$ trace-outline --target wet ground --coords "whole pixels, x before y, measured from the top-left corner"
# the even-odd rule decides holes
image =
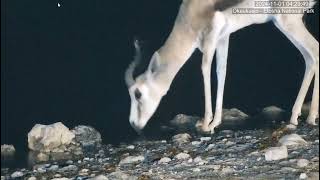
[[[285,123],[266,129],[255,129],[247,130],[222,128],[212,135],[199,134],[194,131],[184,131],[189,134],[183,139],[172,139],[173,136],[183,132],[170,131],[171,136],[166,132],[165,138],[151,139],[141,138],[131,143],[123,143],[117,146],[111,145],[103,145],[96,149],[92,149],[85,152],[83,157],[76,159],[61,161],[56,161],[37,164],[34,164],[28,168],[1,168],[1,179],[44,179],[63,178],[80,180],[93,178],[98,179],[139,179],[143,180],[152,179],[300,179],[319,179],[319,126],[314,127],[305,124],[303,120],[296,130],[289,130],[285,128]],[[296,133],[306,140],[308,144],[296,146],[288,146],[288,158],[275,161],[266,161],[264,156],[265,150],[270,147],[277,146],[279,138],[284,134]]]

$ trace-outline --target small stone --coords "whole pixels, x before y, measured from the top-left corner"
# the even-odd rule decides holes
[[[44,162],[49,160],[49,156],[47,154],[43,153],[39,153],[37,156],[37,160],[41,162]]]
[[[13,156],[15,152],[15,149],[13,145],[9,145],[6,144],[2,145],[1,146],[1,156]]]
[[[233,172],[235,170],[232,168],[227,166],[227,167],[222,168],[221,173],[224,174],[229,174]]]
[[[296,130],[297,128],[298,127],[292,124],[288,124],[286,127],[287,129],[292,130]]]
[[[172,141],[175,143],[180,144],[178,145],[190,142],[191,136],[189,134],[185,133],[181,134],[178,134],[172,137]]]
[[[32,176],[33,177],[29,177],[28,180],[37,180],[37,178]]]
[[[59,172],[68,172],[72,171],[73,172],[78,170],[78,167],[74,165],[69,165],[67,166],[60,169],[59,168]]]
[[[308,166],[309,162],[309,160],[305,159],[299,159],[297,162],[297,166],[301,168]]]
[[[195,168],[191,170],[194,172],[200,172],[202,170],[199,168]]]
[[[131,149],[131,150],[135,148],[135,146],[134,145],[131,145],[127,146],[127,149]]]
[[[171,159],[167,157],[165,157],[161,158],[158,162],[160,164],[165,164],[170,162],[171,160]]]
[[[59,167],[58,165],[53,165],[47,169],[49,170],[47,171],[56,171],[60,168]]]
[[[102,175],[97,176],[89,179],[92,180],[109,180],[106,176]]]
[[[265,153],[265,157],[266,161],[270,161],[283,159],[288,157],[288,153],[287,148],[286,146],[283,146],[279,147],[274,147],[267,149]]]
[[[144,156],[129,156],[125,158],[120,161],[119,165],[129,164],[141,162],[145,160]]]
[[[194,146],[198,146],[201,145],[201,141],[194,141],[190,143]]]
[[[205,150],[208,151],[209,151],[213,149],[214,149],[215,145],[216,144],[209,144]]]
[[[301,173],[299,177],[299,179],[307,179],[308,177],[306,173]]]
[[[203,165],[207,163],[208,163],[208,162],[204,160],[199,156],[194,159],[194,163],[196,163],[198,165]]]
[[[69,160],[65,163],[69,165],[73,164],[73,161],[72,160]]]
[[[189,163],[192,163],[193,161],[193,159],[191,158],[190,159],[189,158],[187,162]]]
[[[213,138],[209,137],[202,137],[201,136],[200,141],[204,142],[205,141],[209,141]]]
[[[18,178],[24,176],[23,172],[17,171],[11,174],[12,179],[13,178]]]
[[[304,145],[308,143],[302,138],[302,137],[297,134],[289,134],[291,135],[286,135],[281,138],[280,137],[279,143],[284,146],[297,145]]]
[[[214,165],[211,167],[215,170],[219,170],[221,167],[221,165]]]
[[[235,144],[237,144],[231,141],[227,141],[226,144],[226,146],[231,146]]]
[[[184,160],[190,158],[190,155],[186,153],[180,153],[176,155],[175,158],[179,160]]]

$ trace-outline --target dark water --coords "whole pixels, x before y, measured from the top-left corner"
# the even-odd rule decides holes
[[[2,11],[1,22],[4,28],[1,32],[2,59],[1,76],[1,143],[13,144],[18,152],[13,166],[25,166],[27,157],[27,134],[36,123],[49,124],[60,121],[70,128],[80,124],[93,126],[102,134],[104,143],[115,144],[125,141],[130,141],[138,137],[128,123],[130,101],[123,78],[124,71],[132,59],[133,55],[132,38],[138,36],[145,41],[146,56],[150,56],[152,52],[161,46],[171,30],[180,2],[168,0],[111,2],[99,0],[87,2],[71,1],[60,1],[61,7],[57,7],[58,1],[43,1],[23,2],[16,0],[2,2]],[[247,28],[236,33],[231,37],[230,50],[224,104],[225,108],[235,107],[249,114],[254,114],[260,111],[264,106],[275,105],[290,111],[299,89],[304,74],[304,63],[302,57],[296,49],[272,24],[268,23]],[[180,113],[202,116],[204,109],[204,100],[201,69],[201,54],[197,51],[182,69],[174,81],[168,94],[163,100],[156,113],[150,122],[146,131],[157,132],[160,124],[165,123]],[[307,16],[306,23],[310,31],[318,40],[319,28],[318,4],[315,13]],[[216,80],[214,72],[212,78],[213,101],[215,99],[216,85]],[[310,100],[310,94],[306,99]]]

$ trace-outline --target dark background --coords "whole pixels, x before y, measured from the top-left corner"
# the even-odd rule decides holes
[[[130,100],[123,78],[125,69],[132,60],[134,51],[132,43],[134,36],[138,36],[143,41],[146,58],[162,45],[172,28],[181,0],[129,0],[123,1],[113,0],[65,0],[61,1],[53,0],[36,0],[32,1],[10,0],[2,1],[1,13],[1,144],[8,143],[18,146],[26,145],[28,131],[37,123],[49,124],[60,121],[70,128],[80,124],[90,125],[101,131],[105,143],[118,143],[122,141],[129,141],[137,136],[128,123]],[[270,105],[276,105],[289,111],[292,107],[302,81],[304,70],[304,62],[299,52],[271,23],[260,25],[255,25],[242,30],[232,35],[231,39],[224,105],[225,108],[237,107],[247,113],[252,114],[256,113],[264,107]],[[157,129],[159,123],[165,123],[179,113],[202,116],[204,109],[204,100],[201,70],[201,53],[197,50],[177,76],[168,94],[163,100],[157,112],[148,125],[147,129]],[[319,27],[318,4],[315,14],[309,14],[306,19],[309,31],[318,39]],[[212,81],[213,101],[215,103],[216,77],[213,69]],[[60,8],[56,7],[58,2],[62,4]]]

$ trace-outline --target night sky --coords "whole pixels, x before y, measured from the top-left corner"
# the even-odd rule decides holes
[[[161,46],[171,31],[181,0],[128,0],[124,1],[114,0],[65,0],[61,1],[51,0],[37,0],[31,1],[7,0],[1,2],[1,139],[1,143],[20,144],[26,144],[28,131],[37,123],[49,124],[60,121],[70,128],[80,124],[91,125],[101,132],[105,143],[117,143],[138,137],[128,122],[130,99],[124,81],[124,72],[128,65],[134,58],[133,40],[135,36],[143,41],[144,58],[148,60],[153,52]],[[250,114],[255,114],[265,106],[276,105],[289,111],[293,105],[303,78],[304,68],[304,62],[298,50],[270,23],[260,25],[255,25],[239,31],[231,36],[224,106],[226,108],[236,107]],[[165,123],[179,113],[202,116],[204,109],[204,100],[201,70],[201,53],[197,50],[179,73],[174,81],[168,94],[163,100],[158,110],[146,128],[157,130],[160,123]],[[319,28],[319,14],[317,5],[315,14],[308,14],[306,21],[309,30],[318,40]],[[216,83],[216,77],[213,69],[212,80],[213,106],[215,101]]]

